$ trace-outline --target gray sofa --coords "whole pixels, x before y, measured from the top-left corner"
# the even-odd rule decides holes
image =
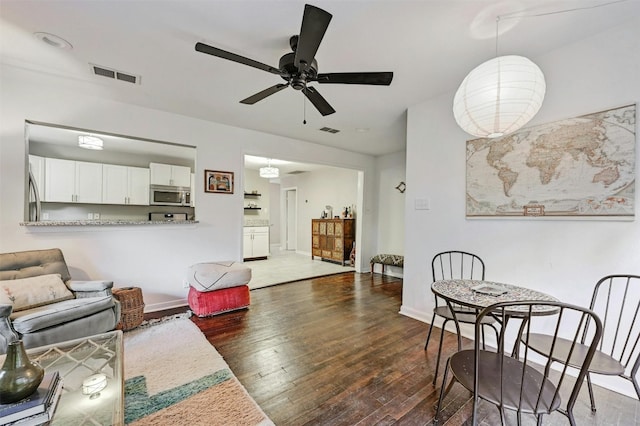
[[[46,249],[0,254],[0,353],[5,353],[8,342],[21,338],[27,348],[40,346],[101,333],[113,330],[120,319],[120,305],[112,295],[113,281],[72,281],[62,253],[60,249]]]

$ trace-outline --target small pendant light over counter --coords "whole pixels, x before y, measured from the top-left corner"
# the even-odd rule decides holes
[[[262,167],[259,169],[259,173],[260,177],[265,178],[278,178],[279,176],[279,169],[271,166],[271,161],[269,158],[267,167]]]

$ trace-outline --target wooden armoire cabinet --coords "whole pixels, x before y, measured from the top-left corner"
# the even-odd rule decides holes
[[[315,256],[328,260],[340,262],[343,266],[348,261],[355,239],[355,219],[312,219],[312,260]]]

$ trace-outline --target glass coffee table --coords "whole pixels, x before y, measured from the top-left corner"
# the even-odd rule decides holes
[[[123,339],[121,330],[105,333],[27,350],[30,360],[37,362],[48,372],[57,370],[63,379],[63,390],[51,424],[56,425],[124,425],[123,366]],[[83,393],[83,380],[97,373],[106,375],[107,384],[105,388],[92,395]]]

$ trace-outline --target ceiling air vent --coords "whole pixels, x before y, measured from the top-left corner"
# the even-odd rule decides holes
[[[329,127],[323,127],[318,130],[334,134],[340,132],[340,130],[331,128]]]
[[[116,78],[119,80],[135,84],[137,83],[137,77],[133,75],[126,74],[118,72],[116,74]]]
[[[291,175],[302,174],[300,173],[304,173],[307,171],[297,170],[296,171],[292,171],[287,173],[287,174]]]
[[[94,64],[90,64],[93,73],[96,75],[118,80],[135,84],[140,84],[141,77],[133,74],[123,72]]]

